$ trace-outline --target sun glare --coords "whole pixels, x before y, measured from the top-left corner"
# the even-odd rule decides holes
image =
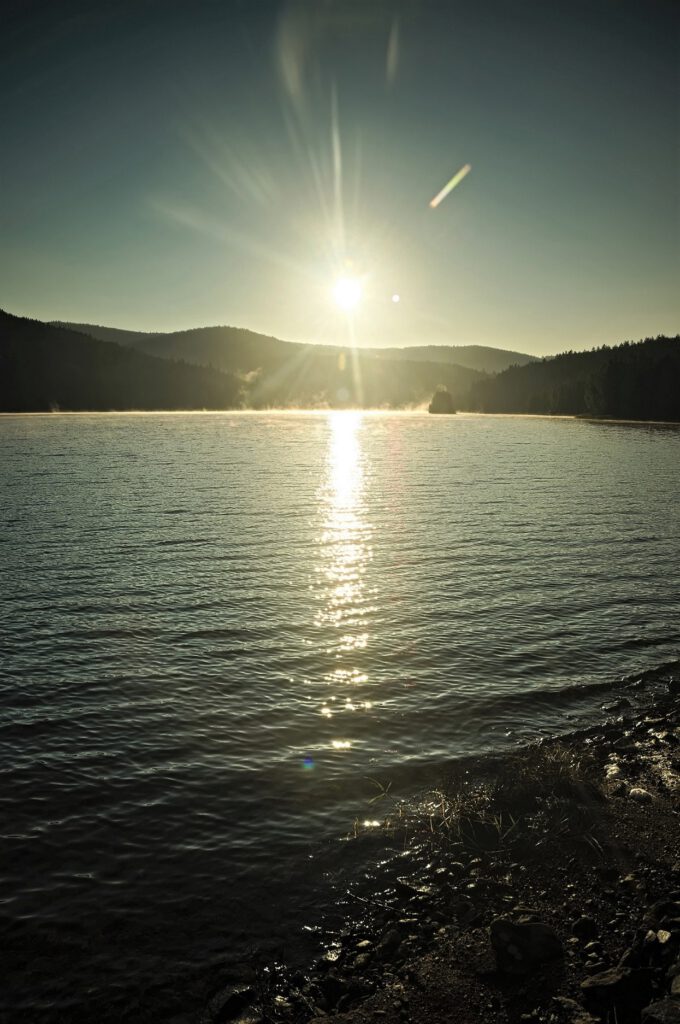
[[[336,280],[333,290],[333,296],[338,306],[347,311],[351,311],[356,307],[360,300],[362,295],[362,288],[360,280],[354,277],[343,277]]]

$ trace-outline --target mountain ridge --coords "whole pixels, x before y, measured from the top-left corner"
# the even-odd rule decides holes
[[[442,384],[450,391],[456,403],[460,403],[474,381],[486,375],[481,371],[451,363],[382,358],[367,350],[345,346],[331,346],[286,342],[241,328],[205,327],[167,334],[123,331],[119,329],[80,324],[67,328],[99,340],[112,340],[129,348],[167,359],[177,360],[238,375],[244,382],[246,404],[254,408],[285,407],[338,407],[351,406],[380,408],[411,407],[427,404],[436,388]]]
[[[358,350],[296,344],[262,336],[253,350],[251,332],[234,328],[229,337],[239,343],[225,346],[224,328],[203,328],[188,332],[194,363],[183,358],[187,342],[185,331],[171,336],[143,335],[143,343],[154,342],[156,354],[111,340],[131,335],[111,328],[100,328],[109,341],[69,328],[0,312],[0,411],[34,411],[58,408],[78,410],[286,408],[424,408],[437,388],[449,390],[454,408],[472,412],[587,416],[600,418],[680,421],[680,336],[662,336],[575,352],[569,351],[489,374],[448,363],[383,358]]]
[[[143,337],[144,349],[120,344],[110,338],[139,341],[138,337],[104,328],[104,337],[99,338],[71,328],[1,313],[0,318],[0,409],[17,411],[58,407],[68,409],[287,408],[401,408],[425,405],[438,385],[446,386],[458,403],[482,373],[453,365],[380,359],[353,350],[301,345],[260,337],[261,344],[253,350],[251,333],[237,330],[238,346],[225,347],[223,331],[206,328],[190,335],[192,361],[186,360],[186,337],[174,335],[169,346],[165,336]]]
[[[60,321],[52,321],[51,323],[84,333],[101,340],[111,340],[155,354],[163,347],[176,354],[181,352],[184,358],[189,358],[185,346],[193,340],[209,337],[241,347],[237,343],[250,344],[255,352],[265,347],[271,356],[277,345],[290,352],[290,348],[318,349],[327,353],[345,350],[347,346],[288,341],[243,328],[226,325],[205,326],[169,332],[155,331],[151,332],[135,331],[101,325]],[[528,354],[489,346],[471,345],[412,345],[399,348],[360,347],[359,351],[366,357],[449,364],[483,373],[498,373],[511,365],[524,365],[539,358]],[[238,366],[244,372],[249,372],[253,366]]]
[[[203,367],[157,358],[111,342],[88,338],[81,333],[28,318],[18,317],[0,309],[0,412],[47,411],[57,409],[72,411],[217,409],[238,407],[242,399],[242,384],[235,375],[215,372]]]

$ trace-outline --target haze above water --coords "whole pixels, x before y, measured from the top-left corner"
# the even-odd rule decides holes
[[[369,814],[376,781],[412,792],[452,759],[586,721],[603,701],[606,683],[677,658],[680,566],[679,430],[566,420],[341,412],[328,414],[55,415],[0,418],[0,457],[3,463],[0,720],[3,916],[14,946],[0,1007],[38,1020],[158,1020],[195,1007],[225,960],[262,941],[284,941],[321,912],[321,875],[344,856],[336,839]]]

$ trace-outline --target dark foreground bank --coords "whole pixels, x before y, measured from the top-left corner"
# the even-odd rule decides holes
[[[297,1024],[330,1015],[338,1024],[423,1022],[427,1024],[530,1021],[557,1024],[667,1024],[680,1021],[680,676],[677,665],[629,682],[630,700],[624,695],[605,711],[612,715],[603,725],[502,756],[464,761],[439,789],[426,794],[420,804],[393,803],[385,814],[389,793],[375,807],[382,829],[357,827],[356,843],[376,843],[376,862],[388,847],[393,851],[372,874],[359,878],[323,935],[325,952],[306,972],[249,959],[238,982],[216,991],[203,1015],[202,1024],[228,1021]],[[653,687],[656,694],[644,711],[636,710],[641,692]]]

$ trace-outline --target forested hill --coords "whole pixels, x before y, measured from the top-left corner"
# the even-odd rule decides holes
[[[473,382],[483,376],[479,371],[449,363],[382,358],[367,350],[288,342],[234,327],[206,327],[166,334],[148,334],[82,324],[67,325],[96,338],[118,342],[160,357],[185,359],[189,362],[239,374],[244,383],[244,404],[253,408],[302,408],[348,406],[371,408],[398,408],[427,404],[438,385],[447,387],[456,405],[460,405]]]
[[[314,345],[297,342],[289,342],[242,328],[227,326],[204,327],[167,333],[146,333],[88,324],[60,323],[58,325],[81,331],[101,340],[109,340],[157,355],[184,359],[191,362],[208,363],[231,371],[248,372],[259,367],[264,371],[295,358],[302,350],[316,352],[320,358],[339,354],[338,346]],[[400,348],[360,348],[363,357],[423,363],[447,364],[481,373],[495,373],[515,364],[522,365],[536,358],[523,353],[479,345],[419,345]]]
[[[155,347],[156,355],[139,350],[139,334],[104,329],[108,340],[100,340],[79,330],[22,318],[0,311],[0,411],[77,410],[149,410],[293,407],[401,407],[426,403],[439,386],[446,387],[458,409],[496,413],[560,414],[680,421],[680,338],[661,337],[583,352],[568,352],[558,356],[511,367],[492,377],[446,362],[379,357],[376,353],[294,344],[230,328],[208,328],[171,335],[143,335],[143,344]],[[196,362],[178,361],[179,354],[190,352]]]
[[[618,418],[680,421],[680,336],[670,337],[659,336],[635,343],[627,342],[615,347],[603,347],[585,352],[570,352],[519,367],[512,367],[497,375],[473,383],[465,407],[476,412],[587,415]]]
[[[399,348],[368,349],[366,351],[380,358],[399,359],[408,361],[450,363],[488,373],[495,373],[503,371],[512,365],[522,365],[536,360],[538,357],[514,351],[478,345],[424,345]]]
[[[75,331],[16,316],[0,311],[0,411],[40,411],[58,408],[71,411],[82,410],[222,409],[238,407],[241,400],[241,384],[236,376],[151,356],[108,342],[95,340]]]

